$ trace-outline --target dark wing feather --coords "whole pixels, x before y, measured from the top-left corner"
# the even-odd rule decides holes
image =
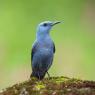
[[[31,55],[31,62],[32,60],[34,55],[37,49],[38,45],[39,44],[35,43],[34,44],[32,48]]]
[[[56,49],[55,48],[55,44],[53,42],[53,53],[55,53]]]

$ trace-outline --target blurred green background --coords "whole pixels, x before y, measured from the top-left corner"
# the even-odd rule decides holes
[[[30,60],[31,48],[33,43],[35,39],[36,29],[37,24],[43,21],[50,20],[50,21],[54,21],[58,20],[60,21],[64,21],[64,23],[55,26],[52,30],[51,35],[55,43],[56,47],[56,52],[53,64],[49,72],[51,76],[65,76],[78,78],[83,79],[91,80],[95,80],[95,0],[0,0],[0,89],[4,88],[11,85],[28,79],[30,75],[31,71],[31,64]]]

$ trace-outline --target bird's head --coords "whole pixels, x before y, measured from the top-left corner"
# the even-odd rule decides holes
[[[61,22],[57,21],[55,22],[49,21],[45,21],[41,23],[40,23],[37,28],[37,32],[40,32],[41,34],[45,33],[49,33],[49,32],[53,26]]]

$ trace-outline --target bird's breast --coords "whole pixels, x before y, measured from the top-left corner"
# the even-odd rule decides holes
[[[36,48],[37,53],[38,52],[41,52],[39,53],[45,55],[43,54],[48,55],[52,53],[53,53],[53,41],[49,38],[50,39],[45,38],[47,39],[39,40]]]
[[[53,45],[53,42],[49,40],[44,41],[46,40],[42,41],[43,42],[39,43],[39,45],[41,48],[45,48],[47,50],[48,49],[52,49]]]
[[[43,48],[39,50],[39,51],[41,55],[47,55],[45,56],[53,54],[52,50],[47,48]]]
[[[54,58],[53,57],[53,52],[49,49],[43,48],[41,49],[40,49],[35,53],[34,58],[36,58],[38,60],[46,60]]]

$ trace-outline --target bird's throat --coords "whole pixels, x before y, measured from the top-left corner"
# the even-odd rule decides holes
[[[43,40],[51,38],[50,37],[49,33],[37,33],[36,36],[37,41],[38,40]]]

